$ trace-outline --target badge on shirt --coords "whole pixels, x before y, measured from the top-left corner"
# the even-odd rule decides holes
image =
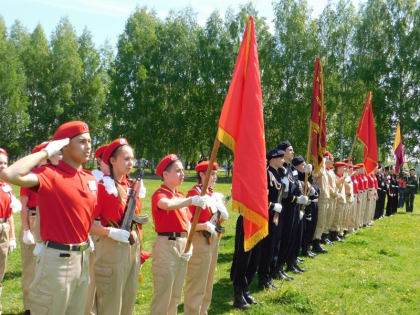
[[[5,184],[2,186],[2,190],[6,193],[11,192],[12,190],[11,186],[7,184]]]
[[[89,189],[92,191],[96,191],[97,189],[96,181],[92,180],[89,180],[88,183]]]

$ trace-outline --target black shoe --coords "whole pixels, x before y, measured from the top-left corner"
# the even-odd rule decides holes
[[[320,245],[320,240],[314,240],[313,243],[313,251],[316,253],[327,253],[329,252]]]
[[[285,278],[281,272],[280,271],[275,273],[272,275],[272,278],[277,280],[281,280],[285,279]]]
[[[297,268],[296,269],[294,265],[288,265],[286,271],[291,272],[296,274],[300,274],[301,273]]]
[[[286,273],[285,271],[281,270],[280,272],[285,280],[290,281],[290,280],[294,280],[294,277],[291,276]]]
[[[254,298],[250,293],[250,291],[247,287],[247,289],[243,290],[243,295],[246,301],[249,305],[252,304],[257,304],[257,302]]]
[[[337,231],[333,231],[332,233],[331,231],[331,235],[330,240],[334,242],[337,241],[341,241],[341,239],[338,235],[338,232]]]
[[[30,315],[30,313],[31,315],[30,310],[25,310],[23,314],[24,315]]]
[[[250,307],[250,306],[244,297],[242,288],[238,286],[234,286],[234,300],[233,307],[236,308],[243,310],[251,308]]]
[[[314,258],[318,255],[316,254],[310,250],[307,252],[309,253],[309,257],[312,258]]]
[[[264,281],[266,282],[261,282],[258,284],[258,288],[261,289],[270,289],[272,288],[269,281]]]
[[[299,264],[295,264],[294,267],[296,269],[300,272],[305,272],[306,270],[298,265]]]
[[[304,263],[304,259],[303,259],[299,257],[298,256],[296,260],[298,261],[296,262]]]
[[[310,251],[307,247],[306,249],[302,249],[301,254],[301,255],[305,257],[309,257],[312,258],[310,254]]]

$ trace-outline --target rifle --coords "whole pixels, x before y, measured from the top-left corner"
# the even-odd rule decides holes
[[[147,216],[143,216],[139,217],[134,212],[136,208],[136,196],[138,195],[141,183],[142,178],[144,174],[143,169],[139,167],[137,177],[128,193],[128,200],[126,206],[125,213],[120,228],[129,232],[132,230],[133,222],[143,224],[148,222]],[[134,239],[130,232],[130,237],[129,239],[130,245],[134,245]]]

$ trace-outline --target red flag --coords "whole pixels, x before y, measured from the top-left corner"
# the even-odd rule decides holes
[[[322,166],[323,162],[323,156],[326,151],[326,134],[325,111],[323,92],[323,82],[322,65],[321,61],[317,56],[315,66],[313,88],[312,108],[311,117],[311,152],[312,158],[314,165],[314,170],[316,174]]]
[[[259,64],[253,17],[249,17],[237,59],[232,79],[223,107],[219,121],[218,139],[234,152],[234,163],[232,187],[232,209],[240,213],[244,219],[244,251],[249,250],[268,234],[268,211],[266,165],[266,156],[262,98]]]
[[[365,169],[367,174],[369,174],[377,167],[378,163],[378,155],[376,135],[372,104],[371,99],[371,92],[369,92],[367,96],[366,102],[360,119],[359,124],[357,131],[357,135],[364,145],[364,163]]]
[[[403,143],[402,144],[402,139],[400,127],[400,123],[398,123],[393,147],[396,160],[395,173],[399,174],[401,168],[405,162],[405,157]]]

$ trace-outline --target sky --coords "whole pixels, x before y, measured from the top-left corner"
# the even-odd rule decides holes
[[[147,7],[156,11],[159,17],[165,18],[171,10],[179,10],[189,6],[197,13],[197,20],[202,26],[212,12],[217,9],[222,16],[229,7],[235,10],[242,4],[249,2],[248,0],[124,0],[0,0],[0,15],[4,18],[8,30],[17,19],[31,32],[40,23],[49,39],[54,30],[62,17],[67,16],[75,29],[77,34],[81,34],[85,27],[91,32],[96,46],[101,46],[106,40],[115,48],[119,35],[123,32],[126,21],[136,7]],[[267,23],[272,26],[271,22],[274,18],[272,11],[272,0],[254,0],[253,3],[260,15],[267,18]],[[312,7],[312,16],[317,17],[327,4],[328,0],[308,0],[308,4]],[[361,0],[352,0],[356,7]]]

